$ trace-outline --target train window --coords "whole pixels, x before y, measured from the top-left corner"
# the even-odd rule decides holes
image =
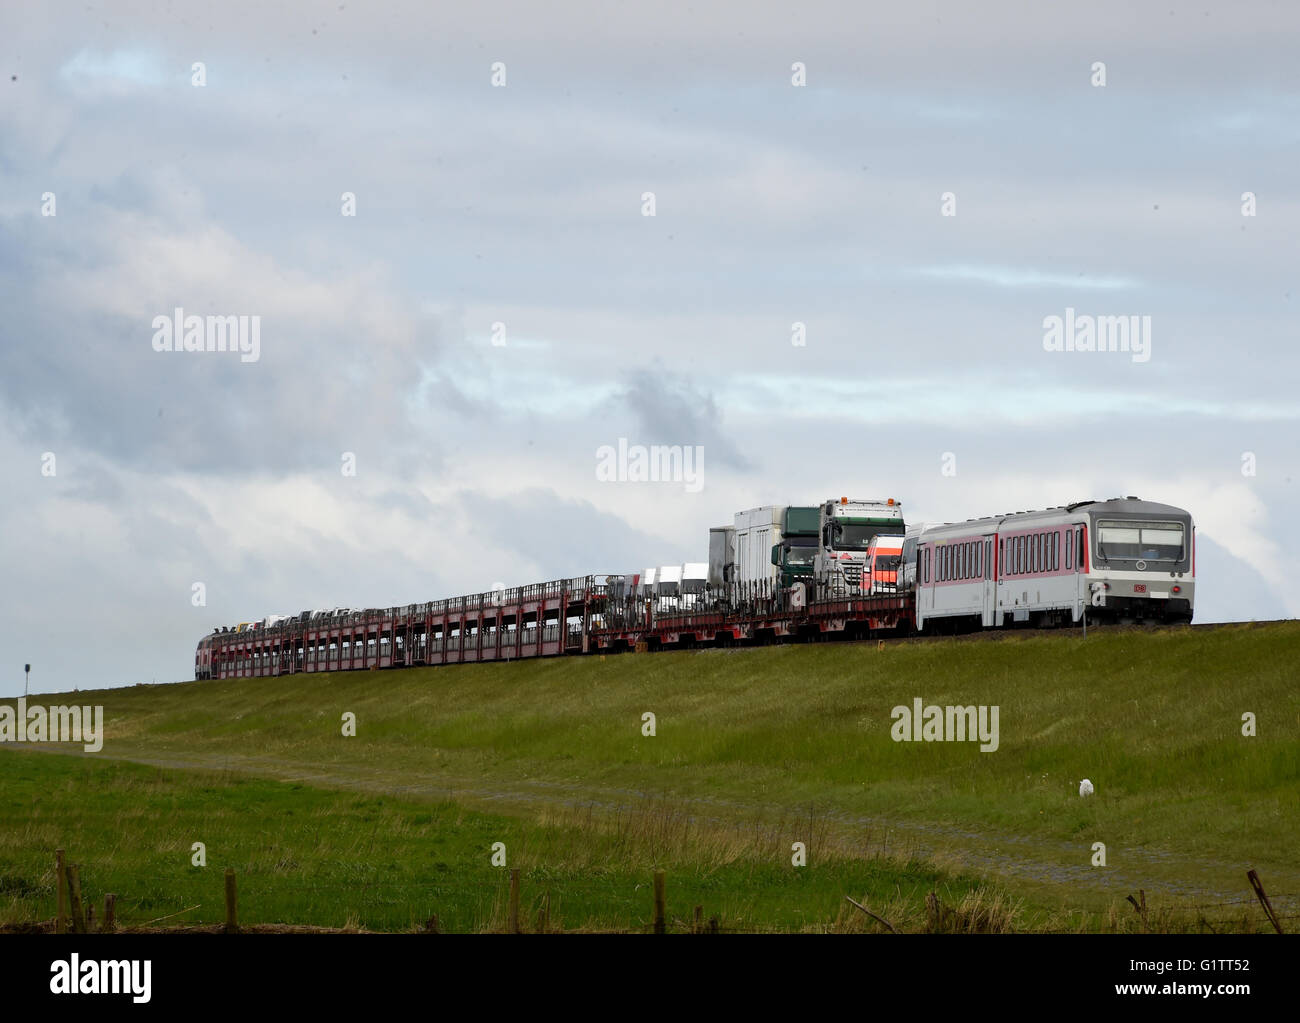
[[[1076,564],[1079,570],[1083,570],[1085,563],[1085,554],[1084,529],[1081,528],[1076,531],[1077,542],[1076,543],[1076,554],[1075,558]]]
[[[992,569],[993,545],[993,541],[989,539],[985,541],[984,579],[988,580],[992,578],[993,574]]]
[[[959,562],[958,579],[964,579],[967,574],[967,563],[968,557],[967,544],[963,542],[958,548],[959,552],[958,556]]]
[[[1072,561],[1073,545],[1067,540],[1065,547],[1065,567],[1067,570],[1072,568]],[[1072,535],[1072,531],[1067,532],[1067,537]]]
[[[968,579],[974,577],[975,571],[974,567],[975,561],[975,556],[974,543],[969,541],[965,545],[967,549],[967,569],[966,576]]]
[[[1058,531],[1051,534],[1052,557],[1052,571],[1058,571],[1060,567],[1059,559],[1060,555],[1059,547],[1060,535]]]
[[[1018,573],[1023,573],[1025,570],[1025,558],[1026,536],[1019,536],[1017,539],[1017,545],[1016,568]]]
[[[974,577],[978,578],[982,577],[983,568],[982,551],[982,543],[976,540],[975,545],[975,556]]]
[[[927,547],[925,553],[925,581],[929,584],[931,576],[931,549]]]
[[[1032,537],[1031,556],[1031,571],[1035,573],[1041,571],[1042,565],[1042,534],[1036,534]]]

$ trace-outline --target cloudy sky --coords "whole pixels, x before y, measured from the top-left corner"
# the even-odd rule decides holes
[[[704,559],[709,528],[756,504],[896,496],[913,520],[945,520],[1129,493],[1189,508],[1198,522],[1198,621],[1298,615],[1296,531],[1300,112],[1300,13],[1290,4],[660,3],[31,3],[0,7],[0,695],[21,694],[25,661],[36,692],[191,678],[195,642],[214,625],[314,607],[388,605],[591,572]],[[705,485],[598,481],[597,448],[619,442],[702,446]],[[1070,309],[1078,316],[1150,316],[1150,354],[1044,350],[1044,320]],[[260,355],[154,351],[154,317],[259,316]]]

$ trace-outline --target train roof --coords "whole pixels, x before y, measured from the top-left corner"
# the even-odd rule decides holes
[[[997,525],[1012,519],[1032,521],[1080,511],[1096,512],[1102,511],[1120,515],[1151,515],[1184,516],[1188,514],[1185,509],[1156,502],[1145,501],[1135,496],[1127,496],[1098,501],[1094,499],[1038,510],[1013,511],[961,521],[929,524],[922,532],[927,532],[954,527]]]

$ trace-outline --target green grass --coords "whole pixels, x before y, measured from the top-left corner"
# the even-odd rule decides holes
[[[732,877],[736,914],[767,926],[795,926],[797,920],[758,908],[781,893],[797,819],[825,831],[822,856],[863,863],[889,851],[939,864],[947,876],[982,876],[1057,926],[1110,908],[1135,888],[1200,905],[1248,896],[1243,872],[1253,866],[1282,898],[1300,894],[1300,699],[1296,684],[1300,622],[1210,629],[1006,635],[990,639],[811,645],[542,661],[145,687],[78,694],[77,702],[103,704],[107,719],[103,758],[124,758],[299,782],[293,799],[335,799],[329,832],[343,829],[351,799],[385,796],[384,805],[455,806],[494,813],[495,827],[531,827],[532,849],[571,826],[564,819],[588,804],[602,823],[578,828],[586,843],[608,833],[612,814],[653,805],[722,828],[780,831],[761,855],[750,849],[745,885]],[[1000,749],[982,754],[974,743],[894,743],[890,710],[916,697],[930,704],[988,704],[1000,706]],[[622,875],[643,885],[655,858],[644,849]],[[341,736],[342,713],[357,714],[357,736]],[[1107,845],[1107,867],[1090,866],[1095,841]],[[1241,736],[1244,712],[1256,714],[1258,736]],[[642,713],[657,716],[657,736],[642,736]],[[1077,781],[1087,776],[1097,795],[1080,800]],[[673,868],[690,876],[690,851]]]
[[[326,790],[258,779],[14,751],[6,757],[0,813],[11,824],[0,832],[0,922],[13,924],[51,918],[56,904],[52,850],[59,846],[80,866],[84,900],[92,906],[115,893],[119,926],[137,927],[160,921],[193,926],[223,922],[224,867],[236,869],[242,921],[388,930],[418,929],[435,912],[443,931],[501,930],[505,925],[509,870],[492,866],[493,843],[504,843],[508,865],[521,869],[521,906],[527,929],[533,929],[544,897],[549,897],[551,929],[647,929],[652,921],[651,872],[664,868],[670,878],[668,907],[680,930],[699,903],[728,930],[790,930],[863,927],[843,909],[846,892],[869,905],[895,907],[900,925],[928,891],[956,906],[979,903],[1000,927],[1011,919],[1010,906],[973,877],[956,877],[934,867],[882,858],[819,856],[813,834],[813,865],[796,870],[781,849],[784,836],[769,832],[749,835],[699,828],[664,807],[643,807],[608,827],[594,827],[579,816],[539,824],[466,810],[453,804]],[[206,846],[206,866],[192,865],[194,842]]]

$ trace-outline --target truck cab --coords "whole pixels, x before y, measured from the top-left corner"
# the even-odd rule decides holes
[[[864,588],[870,596],[899,593],[899,579],[905,536],[900,534],[879,534],[871,540],[866,553],[864,573]]]
[[[866,552],[872,540],[879,534],[905,534],[906,528],[900,503],[893,499],[829,499],[820,506],[819,548],[814,564],[814,573],[819,591],[825,596],[860,595],[863,591]]]
[[[782,588],[789,588],[799,581],[810,582],[818,549],[819,517],[820,509],[816,507],[788,506],[782,513],[780,539],[771,549],[771,564],[777,568],[778,585]]]

